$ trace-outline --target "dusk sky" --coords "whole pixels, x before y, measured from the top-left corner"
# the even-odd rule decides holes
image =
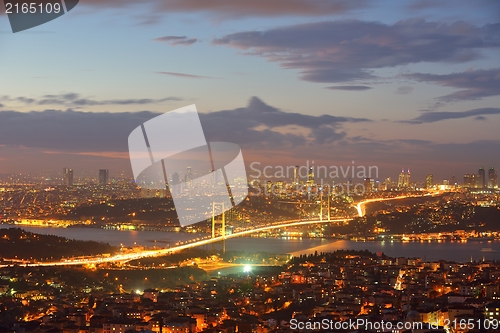
[[[124,0],[81,0],[79,5],[62,17],[33,29],[13,34],[3,8],[0,15],[0,174],[27,172],[61,173],[63,167],[72,167],[76,174],[108,168],[112,177],[122,173],[132,176],[126,141],[133,128],[161,113],[195,103],[208,141],[229,141],[241,146],[247,164],[257,161],[265,165],[302,165],[314,159],[316,165],[362,165],[379,167],[379,178],[391,177],[395,180],[401,168],[411,169],[414,180],[421,181],[431,172],[437,183],[454,175],[461,181],[463,174],[477,172],[479,166],[500,168],[500,0],[442,1],[262,0],[246,1],[224,0],[157,0],[140,2]]]

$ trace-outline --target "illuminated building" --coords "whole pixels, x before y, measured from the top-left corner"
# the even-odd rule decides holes
[[[275,191],[278,191],[278,193],[282,193],[284,186],[284,182],[282,181],[277,181],[275,185]]]
[[[187,167],[187,171],[185,177],[184,176],[184,181],[187,187],[191,187],[192,181],[192,169],[191,167]]]
[[[406,174],[404,171],[404,169],[403,168],[400,174],[399,173],[398,184],[398,188],[406,188],[410,187],[410,172],[409,168]]]
[[[478,171],[478,178],[476,179],[477,183],[477,188],[484,188],[486,184],[485,170],[484,167],[481,167]]]
[[[399,173],[398,182],[398,188],[403,188],[405,185],[405,177],[404,170],[403,168],[400,174]]]
[[[475,174],[465,174],[464,177],[464,181],[463,183],[465,187],[475,188],[476,186],[476,178],[477,178]]]
[[[391,190],[392,186],[392,182],[390,177],[388,177],[387,179],[386,177],[385,184],[385,190]]]
[[[426,188],[428,189],[432,188],[434,184],[433,183],[433,176],[432,174],[428,174],[426,178]]]
[[[500,310],[500,301],[495,301],[486,305],[485,308],[484,315],[485,313],[485,319],[492,321],[495,320],[497,321],[500,320],[500,314],[499,316]]]
[[[64,168],[63,171],[63,185],[68,186],[72,186],[73,184],[73,169],[69,168]]]
[[[373,188],[372,187],[372,183],[370,178],[365,178],[364,180],[364,184],[365,192],[367,193],[371,193]]]
[[[99,172],[99,184],[102,185],[106,185],[108,183],[109,175],[109,170],[107,169],[100,169]]]
[[[488,172],[488,188],[494,188],[498,187],[498,178],[496,174],[495,169],[492,167],[491,167]]]
[[[313,167],[311,167],[309,168],[308,177],[308,183],[313,184],[314,182],[314,172]]]
[[[293,171],[293,185],[298,185],[299,181],[299,176],[298,169],[299,171],[299,166],[295,166],[294,170]]]
[[[267,194],[271,194],[273,189],[273,185],[272,181],[268,180],[266,186],[266,192]]]

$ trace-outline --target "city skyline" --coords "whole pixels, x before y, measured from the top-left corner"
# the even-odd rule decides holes
[[[428,188],[434,185],[460,185],[465,187],[478,188],[499,188],[498,170],[493,167],[488,168],[488,174],[483,167],[478,168],[478,173],[465,173],[462,175],[452,175],[448,178],[439,179],[434,176],[434,173],[429,173],[422,179],[418,179],[410,178],[410,169],[402,169],[398,177],[384,176],[380,176],[372,177],[370,173],[362,172],[371,177],[336,177],[332,176],[333,172],[324,166],[312,166],[310,167],[297,165],[278,168],[275,172],[270,174],[259,170],[260,177],[250,173],[247,179],[250,183],[254,180],[267,181],[265,180],[278,181],[284,181],[291,185],[318,181],[347,181],[355,179],[360,180],[372,180],[385,185],[388,181],[392,184],[397,184],[397,188],[410,187],[411,184],[419,185],[426,185],[422,187]],[[79,178],[77,169],[77,178],[83,181],[84,183],[92,179],[97,180],[100,185],[105,185],[109,183],[110,179],[133,179],[129,176],[119,175],[109,176],[109,169],[100,169],[95,172],[82,172]],[[191,167],[187,167],[185,173],[181,173],[167,174],[168,181],[174,183],[179,183],[182,176],[183,182],[187,183],[192,180],[193,175]],[[74,169],[65,167],[61,175],[62,185],[70,186],[74,184]],[[481,170],[484,170],[484,182],[481,177]],[[305,174],[300,170],[306,170],[308,174]],[[57,182],[58,176],[53,180]]]

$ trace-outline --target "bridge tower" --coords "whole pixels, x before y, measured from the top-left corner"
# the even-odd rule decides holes
[[[226,248],[225,247],[225,238],[226,234],[225,219],[225,214],[224,203],[222,202],[213,202],[212,205],[212,238],[215,238],[215,225],[217,224],[221,224],[222,247],[221,253],[225,253]],[[220,207],[220,211],[222,212],[220,221],[218,221],[214,218],[219,214],[216,214],[216,207]],[[212,249],[214,249],[214,243],[212,243]]]
[[[328,214],[327,212],[328,216],[327,214],[328,218],[328,221],[331,221],[331,215],[330,198],[331,200],[330,195],[330,193],[328,193],[327,198],[327,204]]]
[[[330,202],[330,194],[328,193],[326,194],[327,202],[327,220],[330,221],[331,221]],[[320,214],[319,212],[320,221],[323,221],[323,191],[321,191],[320,194]]]
[[[320,214],[319,212],[320,221],[324,220],[323,219],[323,192],[321,189],[320,194]]]

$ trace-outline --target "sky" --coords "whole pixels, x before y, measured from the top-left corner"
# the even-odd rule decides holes
[[[437,1],[421,0],[399,1],[304,0],[248,1],[220,0],[153,0],[139,3],[126,0],[82,0],[73,10],[57,19],[24,32],[12,33],[7,16],[0,11],[0,174],[21,173],[61,174],[63,167],[73,167],[75,176],[94,173],[103,168],[110,169],[110,176],[132,175],[126,139],[133,129],[160,114],[196,103],[207,140],[233,142],[241,146],[246,164],[257,162],[261,165],[304,165],[308,162],[326,166],[364,165],[378,167],[380,179],[396,178],[402,168],[411,170],[413,179],[423,181],[427,174],[433,174],[436,181],[477,171],[479,167],[500,167],[500,2],[494,0],[464,1]]]

